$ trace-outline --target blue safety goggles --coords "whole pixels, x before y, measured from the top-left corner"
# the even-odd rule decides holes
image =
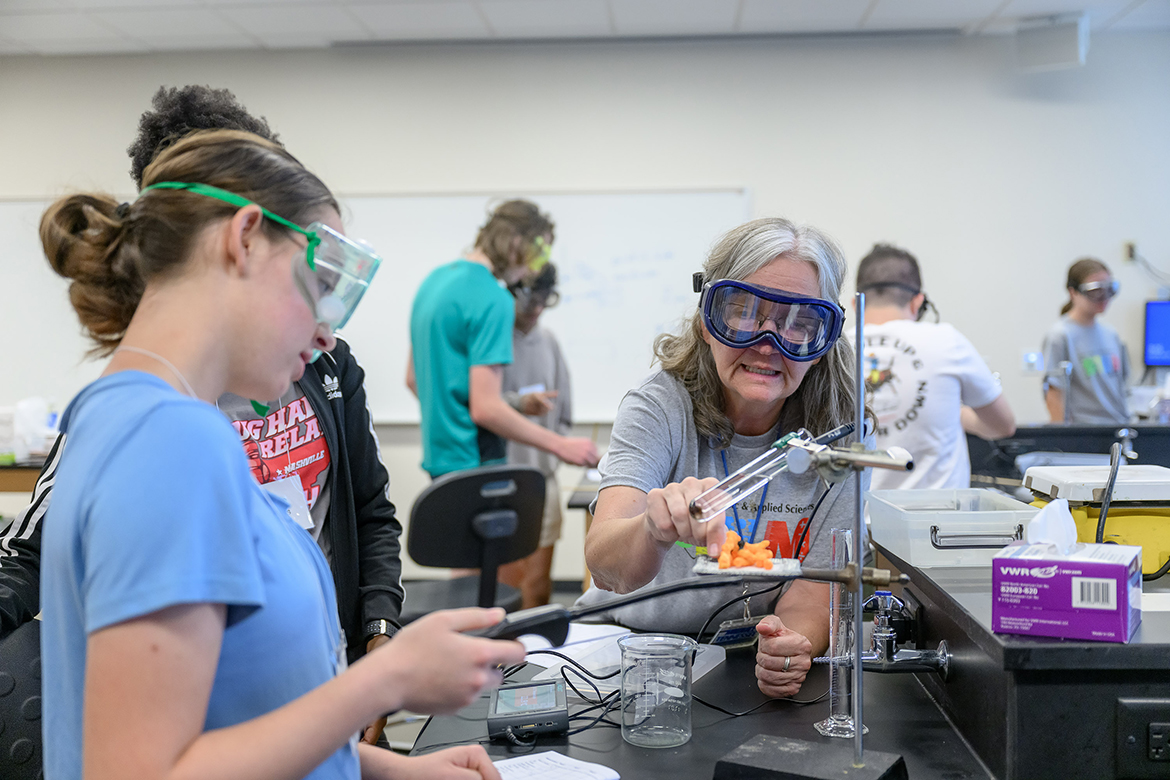
[[[732,348],[742,349],[768,342],[791,360],[799,362],[811,361],[825,355],[840,336],[844,319],[844,310],[836,303],[817,298],[799,296],[789,292],[750,284],[740,281],[723,279],[703,284],[700,310],[708,330],[718,341]]]

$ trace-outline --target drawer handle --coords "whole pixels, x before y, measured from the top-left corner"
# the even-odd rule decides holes
[[[932,525],[930,529],[930,538],[933,548],[941,550],[970,549],[1000,549],[1015,541],[1023,539],[1023,527],[1021,523],[1016,528],[1015,533],[1011,536],[987,534],[965,534],[941,535],[939,526]]]

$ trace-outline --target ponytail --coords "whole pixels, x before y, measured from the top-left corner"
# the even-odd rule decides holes
[[[126,237],[129,227],[129,214],[107,195],[75,194],[56,201],[43,215],[40,225],[40,237],[49,264],[57,274],[72,281],[69,290],[70,299],[82,325],[96,344],[90,351],[90,356],[106,356],[116,348],[125,332],[141,298],[145,284],[133,251],[128,251]]]

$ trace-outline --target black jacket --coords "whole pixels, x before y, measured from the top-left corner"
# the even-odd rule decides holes
[[[401,580],[401,527],[387,494],[389,478],[383,463],[366,401],[363,371],[345,342],[338,338],[336,348],[307,367],[299,385],[320,421],[331,458],[330,506],[322,533],[330,534],[333,573],[340,619],[348,640],[350,662],[365,653],[364,628],[369,621],[385,618],[396,627],[404,596]],[[4,636],[39,613],[39,575],[42,526],[65,436],[57,438],[34,488],[32,502],[0,537],[0,636]]]

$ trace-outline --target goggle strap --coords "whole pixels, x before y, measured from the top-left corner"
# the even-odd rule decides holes
[[[180,190],[217,199],[241,208],[251,205],[259,205],[237,194],[214,186],[201,183],[169,182],[156,183],[143,188],[139,195],[150,190]],[[308,244],[306,256],[310,269],[315,271],[314,253],[321,240],[315,232],[309,231],[261,206],[259,206],[264,216],[269,219],[306,237]]]

